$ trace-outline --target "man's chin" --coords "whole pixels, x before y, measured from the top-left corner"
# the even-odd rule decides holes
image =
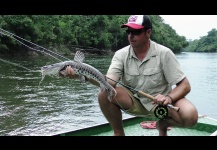
[[[130,42],[130,45],[133,47],[137,46],[136,45],[136,43],[134,42]]]

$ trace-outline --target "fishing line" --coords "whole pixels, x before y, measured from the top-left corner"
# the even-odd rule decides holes
[[[20,67],[31,72],[42,72],[39,70],[32,70],[21,65],[14,63],[11,62],[3,59],[1,57],[0,60],[1,61],[9,64]]]
[[[5,63],[11,64],[12,65],[17,66],[24,69],[29,71],[30,72],[34,72],[41,73],[42,74],[42,71],[40,70],[32,70],[28,68],[18,64],[5,60],[1,58],[0,57],[0,61],[4,62]],[[38,88],[44,79],[43,74],[42,76],[42,78],[40,82],[39,83]]]
[[[70,59],[61,55],[57,53],[47,49],[34,43],[29,41],[14,34],[10,33],[10,32],[5,30],[1,28],[0,29],[0,33],[3,35],[5,35],[10,37],[17,41],[23,45],[35,51],[41,52],[46,54],[60,61],[63,61],[61,60],[56,57],[50,54],[53,54],[62,58],[66,60],[70,60]],[[20,39],[31,44],[43,49],[43,50],[36,49],[29,46],[25,44],[19,40],[17,39]]]
[[[14,34],[1,28],[0,29],[0,34],[6,36],[7,36],[13,39],[23,45],[27,47],[32,50],[43,53],[44,54],[48,55],[57,60],[61,62],[63,61],[54,56],[55,55],[64,59],[65,60],[70,60],[69,58],[62,56],[62,55],[47,49],[34,43],[29,41]],[[21,65],[10,62],[0,58],[0,61],[17,66],[32,72],[38,72],[42,73],[41,70],[38,70],[34,71]],[[43,50],[32,48],[34,47],[29,46],[23,42],[19,40],[22,40],[28,43],[29,45],[29,43],[42,49]],[[43,77],[42,75],[42,79],[39,84],[40,85],[41,81],[42,83]]]

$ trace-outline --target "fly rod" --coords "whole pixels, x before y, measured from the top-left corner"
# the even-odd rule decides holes
[[[106,77],[112,81],[113,81],[125,87],[134,92],[136,92],[152,100],[156,99],[152,96],[146,93],[145,93],[142,91],[137,90],[129,86],[123,84],[118,81],[112,79],[106,76]],[[167,107],[173,109],[178,112],[180,109],[179,107],[176,107],[170,104],[167,104]]]

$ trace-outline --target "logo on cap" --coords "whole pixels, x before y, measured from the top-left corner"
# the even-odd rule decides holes
[[[128,22],[136,22],[136,21],[138,17],[139,16],[135,16],[134,15],[130,16],[130,18],[128,20]]]
[[[142,25],[143,19],[143,15],[131,15],[128,19],[128,23],[121,25],[121,28],[129,27],[135,29],[141,29],[145,27]]]

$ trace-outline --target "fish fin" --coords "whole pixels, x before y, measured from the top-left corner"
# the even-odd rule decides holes
[[[74,61],[78,62],[83,63],[83,62],[85,58],[84,53],[80,52],[82,51],[77,51],[74,57]]]
[[[65,76],[65,71],[64,70],[62,71],[59,72],[64,76]]]
[[[105,81],[108,81],[107,77],[105,76],[107,75],[104,75]]]
[[[85,83],[86,82],[85,77],[86,76],[80,75],[79,74],[79,78],[82,83]]]

